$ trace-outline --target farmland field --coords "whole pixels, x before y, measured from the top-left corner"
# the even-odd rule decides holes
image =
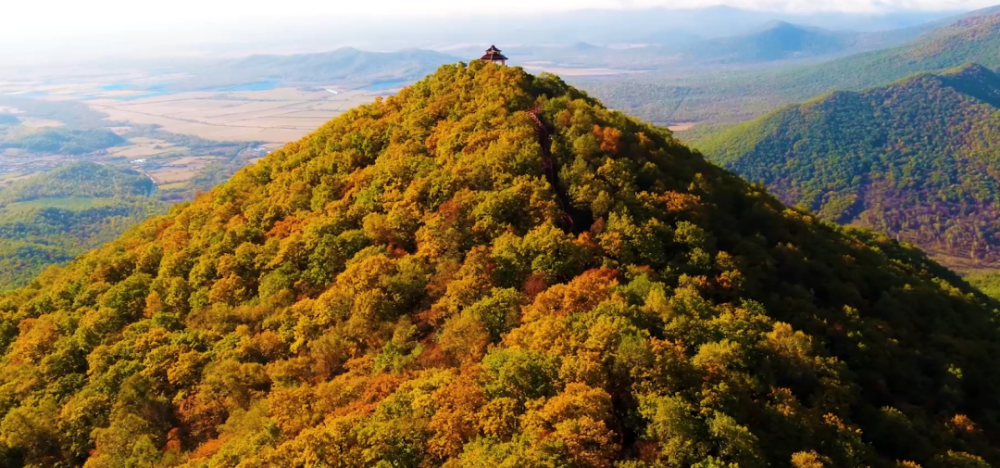
[[[47,101],[80,101],[96,111],[106,114],[109,121],[131,124],[158,125],[169,132],[219,141],[257,141],[280,145],[300,138],[332,118],[354,107],[392,93],[405,83],[347,89],[336,85],[295,87],[291,86],[274,87],[272,82],[210,90],[173,92],[165,88],[171,81],[185,78],[177,75],[160,76],[138,73],[95,73],[82,78],[0,83],[0,95],[24,96]],[[29,117],[22,122],[27,127],[46,127],[63,125],[58,120]],[[142,147],[121,154],[131,159],[155,155],[161,152]]]
[[[261,141],[276,143],[283,143],[300,138],[332,118],[360,104],[370,102],[383,93],[368,91],[345,91],[335,95],[326,91],[308,91],[291,88],[283,88],[266,91],[232,92],[219,93],[195,92],[132,100],[103,99],[86,101],[93,109],[106,113],[114,120],[142,124],[156,124],[173,133],[188,134],[211,140]]]

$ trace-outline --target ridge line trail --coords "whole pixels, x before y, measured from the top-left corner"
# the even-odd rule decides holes
[[[541,104],[537,103],[525,112],[535,125],[538,142],[541,148],[542,160],[542,168],[546,178],[555,194],[563,215],[563,219],[566,224],[563,228],[565,232],[577,234],[589,229],[591,223],[583,220],[583,214],[573,209],[568,196],[559,184],[558,174],[551,153],[551,136],[547,127],[538,116],[542,113]]]

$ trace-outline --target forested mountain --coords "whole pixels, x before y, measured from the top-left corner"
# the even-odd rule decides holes
[[[814,28],[801,27],[790,23],[779,21],[751,34],[705,41],[694,45],[685,54],[702,61],[743,62],[769,61],[793,58],[799,56],[819,55],[830,54],[842,51],[850,46],[851,35]]]
[[[238,173],[215,190],[0,298],[0,466],[272,466],[764,467],[984,467],[1000,463],[1000,331],[992,302],[920,252],[879,235],[837,227],[792,209],[676,142],[668,132],[613,112],[552,76],[532,77],[521,70],[478,62],[447,66],[399,94],[353,110]]]
[[[980,65],[968,65],[943,74],[922,74],[888,86],[860,92],[837,92],[736,127],[699,145],[709,157],[753,181],[761,181],[784,201],[816,212],[826,219],[878,229],[910,241],[945,258],[996,265],[1000,257],[1000,77]]]
[[[624,79],[601,79],[579,80],[579,84],[592,91],[614,107],[660,123],[689,122],[732,122],[750,119],[771,112],[784,105],[802,101],[835,90],[859,91],[874,86],[882,86],[916,73],[931,71],[943,71],[972,61],[992,69],[1000,68],[1000,13],[995,8],[977,12],[945,27],[940,27],[900,46],[852,55],[818,64],[780,67],[765,69],[753,68],[720,72],[714,70],[705,74],[692,73],[679,77],[655,73]],[[745,41],[744,48],[754,49],[753,41]],[[771,55],[780,53],[780,49],[771,48]]]
[[[994,69],[1000,66],[1000,12],[985,16],[975,16],[963,19],[949,26],[934,31],[910,43],[900,47],[861,54],[785,74],[778,85],[796,83],[800,94],[816,95],[815,91],[828,91],[833,88],[855,90],[886,83],[919,72],[949,69],[972,61]]]
[[[25,179],[9,187],[0,190],[0,290],[8,290],[26,284],[49,266],[68,262],[76,256],[115,238],[127,229],[151,215],[165,211],[165,205],[148,197],[155,188],[149,178],[133,171],[126,171],[86,162],[69,165]]]
[[[862,32],[832,31],[813,27],[798,25],[782,21],[775,21],[749,34],[713,39],[700,42],[688,47],[683,50],[684,59],[683,64],[702,64],[719,63],[732,64],[764,62],[843,55],[898,45],[918,37],[923,29],[913,28],[882,32]]]

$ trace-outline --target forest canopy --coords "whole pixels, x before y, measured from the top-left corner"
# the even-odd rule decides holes
[[[18,148],[34,153],[61,153],[71,155],[80,155],[102,150],[123,144],[125,140],[110,130],[104,129],[73,129],[57,127],[24,132],[17,132],[9,135],[0,141],[0,149],[7,148]]]
[[[994,303],[919,251],[880,235],[834,226],[792,209],[676,142],[669,132],[613,112],[554,77],[481,62],[450,65],[392,97],[356,108],[242,171],[212,192],[140,225],[113,242],[0,297],[0,466],[371,467],[863,467],[984,467],[1000,464],[1000,337]]]
[[[80,162],[67,165],[17,182],[0,190],[0,291],[12,289],[26,284],[49,266],[64,264],[78,255],[116,238],[128,228],[139,223],[148,216],[165,212],[165,205],[149,197],[156,187],[148,177],[134,171],[118,169],[87,162]]]
[[[698,146],[711,158],[750,180],[762,182],[783,201],[815,212],[825,219],[876,229],[916,244],[955,266],[996,267],[1000,262],[1000,164],[996,156],[1000,149],[1000,76],[982,66],[971,64],[940,74],[921,74],[887,86],[859,92],[837,92],[775,113],[708,138]]]

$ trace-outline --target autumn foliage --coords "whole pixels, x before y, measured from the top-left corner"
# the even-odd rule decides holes
[[[351,111],[236,175],[210,193],[137,227],[116,241],[0,298],[0,465],[73,467],[726,467],[975,467],[999,463],[1000,339],[993,308],[997,306],[919,252],[870,233],[834,227],[786,206],[678,144],[668,132],[612,112],[552,76],[533,77],[520,69],[477,63],[450,65],[393,97]],[[537,104],[549,133],[560,186],[548,184],[535,124],[525,112]],[[566,227],[559,192],[593,223]]]

